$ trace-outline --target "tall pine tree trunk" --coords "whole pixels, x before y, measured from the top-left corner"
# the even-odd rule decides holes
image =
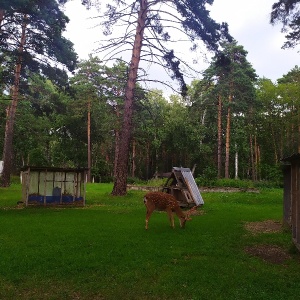
[[[229,174],[230,156],[230,143],[231,125],[231,109],[232,95],[230,95],[229,98],[229,100],[227,112],[227,118],[226,133],[225,152],[225,178],[229,178]]]
[[[112,195],[125,195],[126,193],[127,180],[130,145],[132,130],[132,123],[134,95],[141,52],[145,25],[147,17],[148,4],[148,0],[140,0],[140,6],[138,16],[136,32],[133,48],[127,83],[125,91],[125,96],[124,111],[122,127],[121,129],[119,143],[119,151],[116,163],[116,175],[114,179],[114,185]]]
[[[91,159],[91,100],[89,96],[88,100],[88,104],[87,127],[87,135],[88,153],[88,169],[87,178],[87,182],[91,182],[91,164],[92,166]]]
[[[2,22],[4,18],[5,12],[3,9],[0,9],[0,26],[2,25]],[[1,32],[1,28],[0,28],[0,32]]]
[[[135,176],[136,166],[136,144],[135,140],[133,140],[132,147],[132,170],[131,175],[134,179]]]
[[[222,166],[222,98],[220,94],[218,97],[218,132],[217,151],[217,174],[218,178],[221,178]]]
[[[274,148],[274,163],[277,164],[278,162],[278,156],[277,145],[277,141],[275,137],[275,131],[272,123],[271,125],[271,132],[272,140]]]
[[[254,148],[255,152],[254,150],[255,163],[255,167],[254,180],[257,181],[258,177],[258,151],[257,138],[255,134],[254,136]]]
[[[298,118],[297,122],[298,120],[298,132],[297,147],[298,153],[300,153],[300,121],[299,106],[298,109],[297,120]]]
[[[258,144],[256,148],[257,165],[257,180],[261,180],[261,167],[260,169],[261,162],[260,147]]]
[[[10,184],[11,169],[12,163],[13,137],[13,133],[16,113],[17,105],[18,104],[19,92],[20,76],[22,64],[22,58],[26,37],[27,15],[24,15],[22,26],[21,38],[18,50],[18,56],[16,65],[15,70],[14,80],[14,84],[12,88],[12,100],[10,105],[7,110],[7,117],[6,122],[4,143],[3,154],[3,158],[2,156],[4,167],[3,165],[3,170],[1,180],[1,187],[8,187]]]
[[[236,143],[235,145],[235,177],[236,181],[238,179],[239,169],[239,161],[238,148]]]
[[[254,180],[255,176],[255,163],[254,154],[255,152],[253,144],[253,137],[251,133],[250,136],[250,140],[249,138],[250,148],[250,152],[251,168],[251,179]]]
[[[116,115],[116,123],[114,131],[115,138],[114,147],[114,162],[113,177],[116,178],[117,170],[117,160],[119,152],[119,148],[120,130],[120,114],[118,105],[116,105],[114,109],[114,111]]]

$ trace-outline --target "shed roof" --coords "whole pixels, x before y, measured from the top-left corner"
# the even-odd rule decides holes
[[[288,157],[283,158],[281,161],[286,162],[300,161],[300,153],[296,153]]]
[[[183,190],[187,189],[194,202],[197,206],[205,204],[204,203],[204,202],[199,190],[199,189],[195,181],[192,173],[190,169],[189,168],[177,167],[172,167],[172,172],[165,186],[165,188],[174,186],[177,189]],[[168,185],[170,179],[172,179],[172,181],[170,185]],[[184,194],[186,198],[186,194],[184,193]]]
[[[89,168],[82,167],[72,168],[54,167],[45,167],[29,166],[25,166],[20,169],[23,171],[27,171],[29,168],[31,172],[32,171],[42,171],[59,172],[81,172],[89,170],[87,169]]]
[[[199,190],[199,189],[195,181],[192,173],[190,169],[188,168],[175,168],[174,166],[174,170],[179,171],[181,172],[185,180],[185,182],[197,206],[205,204],[204,203],[204,202]]]

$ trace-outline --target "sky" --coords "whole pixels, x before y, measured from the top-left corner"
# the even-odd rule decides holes
[[[209,8],[211,16],[216,22],[227,22],[229,26],[229,31],[234,38],[248,53],[247,58],[259,77],[266,77],[274,82],[299,64],[300,54],[297,49],[281,49],[285,39],[284,35],[281,31],[281,25],[272,26],[269,22],[272,4],[277,0],[250,0],[246,1],[240,0],[215,0],[212,6]],[[95,27],[95,20],[90,18],[100,14],[94,10],[87,11],[81,4],[80,0],[72,0],[65,5],[65,13],[70,19],[65,36],[74,43],[74,47],[80,59],[87,59],[89,54],[92,54],[97,47],[97,43],[101,38],[101,27]],[[209,65],[201,60],[198,67],[203,70]],[[160,72],[153,66],[150,72]],[[102,54],[97,54],[100,59]]]

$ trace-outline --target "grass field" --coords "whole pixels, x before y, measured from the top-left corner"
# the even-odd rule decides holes
[[[176,229],[171,229],[165,213],[154,213],[151,218],[148,231],[144,230],[145,208],[142,201],[143,192],[130,191],[126,197],[114,197],[110,195],[112,184],[89,184],[87,188],[87,205],[83,208],[26,208],[17,206],[17,201],[21,199],[21,185],[13,185],[8,189],[0,189],[0,299],[182,299],[186,300],[197,299],[201,300],[212,299],[270,299],[274,300],[291,299],[299,299],[300,291],[300,266],[299,255],[292,245],[290,232],[286,230],[274,230],[260,231],[258,227],[253,231],[247,229],[249,224],[278,224],[282,218],[282,190],[264,190],[259,193],[202,193],[205,203],[199,215],[193,216],[193,220],[187,223],[185,229],[180,228],[176,219]]]

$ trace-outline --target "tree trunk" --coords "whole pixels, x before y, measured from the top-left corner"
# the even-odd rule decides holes
[[[88,107],[87,124],[87,134],[88,152],[88,167],[87,178],[87,182],[91,182],[91,101],[89,97],[88,102]]]
[[[22,30],[19,48],[18,49],[18,56],[16,65],[15,69],[14,84],[12,88],[12,101],[10,105],[7,110],[7,117],[6,122],[4,143],[3,152],[3,170],[1,180],[1,187],[8,187],[10,184],[11,169],[12,161],[13,139],[13,133],[16,111],[18,102],[19,92],[20,76],[22,64],[22,58],[26,37],[27,15],[24,15],[22,26]]]
[[[298,133],[297,138],[298,136],[297,143],[297,148],[299,154],[300,152],[300,137],[299,139],[300,133],[300,122],[299,124],[300,120],[299,107],[298,108],[298,112],[297,116],[298,122]]]
[[[230,142],[231,124],[231,107],[232,97],[230,94],[229,99],[229,104],[227,112],[227,118],[226,133],[225,152],[225,178],[229,178],[229,173],[230,155]]]
[[[114,132],[115,136],[115,144],[114,148],[115,148],[114,158],[114,162],[113,177],[116,178],[117,174],[117,160],[119,152],[119,148],[120,132],[120,114],[118,105],[116,105],[114,109],[114,111],[116,115],[116,124]]]
[[[205,124],[205,119],[207,111],[207,109],[204,109],[203,112],[201,119],[201,124],[204,128]],[[201,138],[200,141],[200,148],[203,144],[203,138]]]
[[[274,128],[272,123],[271,126],[271,133],[274,149],[274,161],[276,165],[278,162],[277,142],[275,137],[275,133]]]
[[[253,181],[255,177],[255,167],[254,152],[255,152],[253,146],[253,137],[251,133],[250,135],[250,141],[249,139],[250,145],[250,152],[251,168],[251,177]]]
[[[254,164],[255,169],[253,179],[255,181],[257,181],[258,177],[258,151],[257,138],[255,134],[254,136],[254,156],[255,158],[254,162],[255,166]]]
[[[147,17],[148,0],[140,0],[140,6],[138,16],[136,32],[133,48],[131,61],[129,69],[128,78],[125,93],[124,113],[122,126],[120,134],[119,145],[119,152],[116,163],[116,175],[114,179],[114,185],[112,195],[125,195],[126,193],[127,180],[130,145],[132,130],[132,122],[133,110],[134,94],[141,52],[143,39],[144,35],[144,30]]]
[[[261,146],[257,145],[257,151],[256,149],[257,155],[257,179],[260,180],[261,180],[261,167],[260,169],[261,162],[260,147]]]
[[[217,174],[218,178],[221,178],[222,166],[222,99],[220,95],[218,97],[218,132],[217,151]]]
[[[238,167],[239,159],[237,145],[235,145],[236,150],[235,151],[235,178],[237,181],[238,177],[239,169],[238,171],[239,165]]]
[[[133,140],[132,147],[132,171],[131,175],[134,179],[135,176],[136,164],[135,158],[136,160],[136,144],[135,140]]]
[[[146,168],[146,175],[147,181],[150,177],[150,173],[149,175],[150,172],[149,170],[150,158],[150,145],[149,140],[146,145],[146,155],[145,160],[146,166],[145,170]]]
[[[4,18],[5,12],[3,9],[0,9],[0,33],[1,31],[1,26]]]
[[[117,174],[117,161],[119,153],[119,147],[120,133],[119,129],[115,129],[114,131],[115,137],[115,147],[114,160],[114,164],[113,177],[116,178]]]

